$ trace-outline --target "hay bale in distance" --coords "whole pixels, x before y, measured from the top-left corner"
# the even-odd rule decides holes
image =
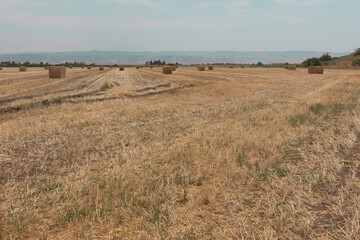
[[[72,69],[74,67],[70,66],[69,65],[69,69]]]
[[[311,66],[309,67],[308,68],[308,73],[311,74],[323,74],[324,70],[323,66]]]
[[[104,71],[104,66],[100,66],[99,69],[99,71]]]
[[[176,66],[170,66],[172,67],[172,71],[176,71]]]
[[[27,70],[27,68],[23,66],[20,66],[19,69],[20,72],[26,72]]]
[[[205,69],[206,71],[205,66],[199,66],[197,67],[198,71],[205,71]]]
[[[86,66],[81,66],[81,69],[84,69],[85,67]]]
[[[296,70],[297,69],[296,65],[288,65],[288,68],[286,69],[291,70]]]
[[[119,69],[120,71],[124,71],[125,67],[124,66],[120,66]]]
[[[88,66],[87,69],[91,69],[91,66]]]
[[[284,69],[288,69],[289,67],[289,65],[285,65]]]
[[[0,67],[0,71],[1,70],[4,68]]]
[[[165,74],[172,74],[172,69],[174,69],[170,66],[163,66],[162,69],[162,73]]]
[[[49,78],[65,78],[66,71],[66,67],[62,66],[52,66],[50,67],[49,68]]]
[[[239,67],[244,69],[246,67],[244,66]]]
[[[214,66],[208,66],[208,70],[214,70]]]
[[[48,70],[50,68],[47,66],[46,65],[45,70]]]
[[[233,66],[230,66],[230,68],[233,68]]]

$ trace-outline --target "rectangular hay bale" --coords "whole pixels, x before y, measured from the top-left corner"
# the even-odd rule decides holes
[[[23,66],[21,66],[20,68],[19,66],[19,71],[22,72],[26,72],[27,70],[27,68]]]
[[[172,74],[172,69],[174,69],[170,66],[163,66],[162,69],[162,73],[165,74]]]
[[[197,67],[198,71],[205,71],[205,69],[206,71],[205,66],[199,66]]]
[[[322,74],[324,73],[324,69],[323,66],[311,66],[309,67],[308,68],[308,74]]]
[[[49,78],[65,78],[66,72],[66,67],[62,66],[52,66],[50,67],[49,68]]]
[[[296,65],[288,65],[288,68],[286,69],[291,70],[296,70],[297,69]]]

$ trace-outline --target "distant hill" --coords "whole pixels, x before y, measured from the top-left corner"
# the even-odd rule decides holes
[[[360,49],[357,49],[356,51],[352,53],[333,60],[328,63],[328,66],[338,68],[351,68],[356,67],[356,68],[360,67]]]
[[[27,53],[5,54],[0,54],[0,61],[8,61],[23,62],[28,61],[33,63],[46,62],[53,64],[58,64],[68,62],[82,62],[100,64],[119,64],[130,65],[143,64],[147,61],[160,59],[168,63],[193,64],[220,63],[228,63],[249,64],[261,61],[265,64],[274,63],[300,63],[308,58],[321,56],[324,52],[300,51],[272,52],[249,52],[227,51],[212,51],[194,52],[190,51],[176,52],[130,52],[108,51],[91,51],[83,52],[63,52],[41,53]],[[350,53],[329,53],[334,57],[341,57]]]

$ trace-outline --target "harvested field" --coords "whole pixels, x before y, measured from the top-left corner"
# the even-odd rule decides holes
[[[360,94],[360,73],[355,70],[328,70],[322,75],[309,75],[307,69],[299,69],[290,73],[281,69],[216,67],[213,71],[199,72],[196,67],[180,67],[173,75],[163,75],[160,67],[136,69],[128,68],[124,71],[74,68],[68,72],[65,79],[49,79],[45,68],[29,68],[21,74],[18,68],[4,68],[0,73],[0,158],[2,193],[1,213],[4,239],[140,239],[193,239],[357,239],[360,233]]]

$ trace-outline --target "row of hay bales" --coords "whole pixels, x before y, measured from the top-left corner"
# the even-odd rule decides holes
[[[308,74],[322,74],[324,73],[324,69],[323,66],[311,66],[309,67],[308,68]],[[284,68],[288,70],[295,70],[297,69],[296,65],[286,65]]]
[[[204,66],[199,66],[197,67],[198,71],[205,71],[206,69],[206,67]],[[214,66],[208,66],[208,70],[212,71],[213,69],[214,71]]]

